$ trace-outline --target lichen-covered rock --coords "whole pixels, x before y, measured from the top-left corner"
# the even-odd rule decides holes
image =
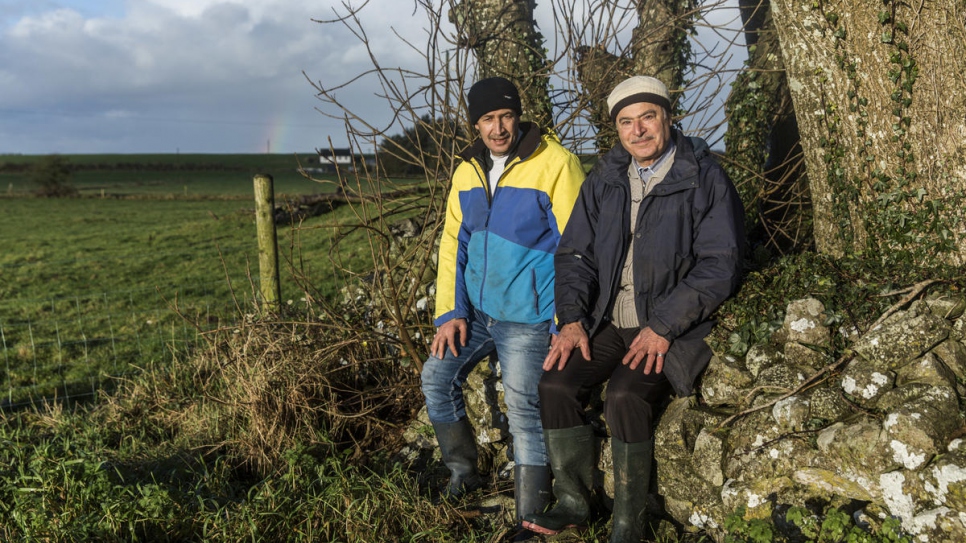
[[[751,386],[754,381],[753,375],[735,362],[733,358],[713,356],[707,368],[701,381],[702,398],[710,406],[739,405],[744,401],[745,391]]]
[[[875,409],[880,412],[889,412],[918,398],[925,394],[931,387],[930,385],[917,383],[908,383],[900,387],[891,389],[881,396],[875,404]]]
[[[727,389],[730,398],[755,396],[751,405],[765,408],[736,417],[727,433],[699,432],[689,463],[699,475],[689,480],[696,487],[720,480],[716,468],[719,464],[724,479],[720,495],[703,509],[680,476],[676,487],[667,487],[667,500],[679,521],[687,506],[701,512],[698,521],[705,528],[723,524],[724,518],[704,514],[715,510],[718,500],[726,513],[745,506],[747,517],[767,518],[790,506],[808,503],[845,504],[855,501],[868,502],[867,511],[874,511],[879,523],[887,514],[900,516],[904,529],[922,541],[960,541],[966,512],[966,459],[966,445],[952,439],[964,428],[958,393],[966,376],[966,348],[950,332],[955,326],[937,314],[956,313],[958,303],[920,302],[889,317],[879,328],[852,339],[856,357],[835,378],[818,381],[787,399],[776,401],[777,396],[794,390],[829,362],[822,351],[795,334],[815,332],[802,318],[802,308],[817,308],[803,301],[769,343],[751,349],[742,364],[754,381],[729,387],[722,383],[730,373],[719,370],[709,382],[716,392]],[[820,425],[813,441],[800,431]],[[741,361],[728,362],[729,369],[740,376]],[[719,404],[736,410],[749,409],[744,405],[725,403]],[[660,424],[678,424],[672,416]]]
[[[962,316],[954,320],[950,328],[950,339],[960,342],[964,341],[966,338],[966,320]]]
[[[655,444],[654,450],[658,468],[658,486],[660,494],[664,497],[668,513],[680,523],[704,527],[712,518],[715,525],[722,523],[725,515],[720,502],[720,487],[710,483],[701,476],[692,464],[692,455],[702,429],[714,427],[723,420],[722,416],[710,410],[693,405],[691,397],[673,400],[665,411],[654,436]]]
[[[920,394],[888,413],[882,426],[889,436],[889,444],[894,460],[909,470],[921,468],[942,450],[944,450],[954,431],[962,426],[963,422],[954,390],[946,387],[930,387]]]
[[[863,415],[849,423],[837,422],[820,431],[816,441],[821,457],[817,464],[827,469],[833,469],[843,476],[863,487],[866,494],[879,495],[878,478],[881,473],[897,469],[901,466],[894,458],[888,447],[888,434],[883,430],[879,421],[867,415]]]
[[[925,511],[913,519],[915,526],[919,527],[916,539],[924,543],[961,543],[966,540],[966,516],[961,511],[943,507],[933,510]]]
[[[477,365],[467,378],[464,388],[464,400],[467,417],[475,429],[478,443],[483,444],[501,442],[510,437],[508,425],[505,414],[506,410],[503,398],[503,389],[499,374],[499,366],[487,360]]]
[[[924,302],[930,312],[946,320],[953,320],[958,318],[963,315],[966,308],[966,297],[944,295],[942,296],[930,296],[925,299]]]
[[[786,364],[797,367],[813,369],[810,373],[813,373],[826,365],[831,361],[826,354],[812,346],[791,342],[785,344],[784,353]]]
[[[772,343],[766,343],[751,346],[745,356],[745,367],[752,375],[755,379],[760,374],[761,370],[784,362],[784,352],[780,350]]]
[[[770,478],[789,477],[799,465],[812,466],[818,456],[817,451],[810,446],[807,440],[794,436],[786,436],[786,432],[775,422],[770,411],[759,411],[741,419],[734,424],[725,446],[724,474],[726,478],[744,482],[762,477]]]
[[[950,369],[959,383],[966,382],[966,348],[958,341],[948,340],[941,343],[931,351],[934,354]]]
[[[788,342],[815,345],[826,345],[830,339],[830,333],[824,323],[826,318],[824,305],[818,300],[813,298],[792,301],[787,307],[783,326]]]
[[[420,455],[422,451],[437,448],[437,443],[432,426],[429,420],[427,409],[424,405],[418,413],[416,417],[407,427],[404,432],[403,438],[407,445],[400,451],[399,455],[402,461],[409,462],[414,462]]]
[[[934,507],[946,507],[958,511],[966,511],[966,447],[956,445],[953,450],[942,455],[918,474],[925,494],[924,498]]]
[[[769,411],[759,410],[739,418],[732,423],[725,445],[724,475],[726,479],[737,479],[744,471],[743,467],[752,457],[748,456],[755,450],[779,438],[781,434],[779,427],[774,422]]]
[[[651,486],[659,492],[667,515],[687,530],[702,530],[713,541],[723,542],[725,518],[743,506],[747,518],[777,518],[792,505],[823,504],[832,507],[864,502],[863,516],[872,526],[893,515],[901,520],[903,530],[921,542],[966,541],[966,430],[959,391],[966,390],[966,348],[961,341],[966,331],[959,300],[935,299],[920,300],[886,319],[879,327],[862,335],[845,335],[855,354],[846,367],[818,374],[824,368],[830,368],[828,330],[823,331],[824,307],[808,299],[790,304],[785,325],[764,344],[753,346],[742,360],[715,355],[704,375],[696,398],[673,399],[659,420],[655,430],[656,479]],[[483,363],[466,384],[468,411],[479,432],[481,453],[498,464],[509,440],[503,415],[499,375]],[[603,486],[605,499],[613,495],[611,451],[607,439],[601,438],[595,486]],[[428,420],[419,420],[405,434],[417,449],[433,442]],[[600,391],[593,391],[588,416],[602,437],[607,433],[600,414]],[[718,428],[725,419],[740,412],[726,427]]]
[[[832,470],[819,468],[803,468],[794,473],[793,478],[795,482],[809,489],[814,495],[839,496],[861,501],[871,501],[873,497],[866,487]]]
[[[854,409],[851,403],[844,398],[841,387],[836,386],[816,386],[801,393],[809,400],[811,421],[830,423],[841,419],[853,413]]]
[[[899,518],[904,530],[914,536],[915,540],[925,543],[941,542],[946,543],[966,541],[966,517],[962,510],[956,510],[946,506],[934,507],[926,507],[928,494],[923,483],[911,472],[899,470],[880,475],[880,485],[883,490],[883,501],[890,514]]]
[[[723,436],[707,428],[703,428],[696,439],[692,458],[692,462],[698,475],[707,482],[715,486],[720,486],[724,484],[723,464],[724,446]]]
[[[745,519],[766,519],[771,517],[779,495],[784,495],[797,486],[790,477],[768,478],[763,477],[749,481],[740,481],[733,479],[727,480],[721,489],[721,500],[726,510],[733,511],[745,508]]]
[[[894,372],[884,368],[879,364],[860,358],[851,360],[842,373],[840,381],[842,390],[851,397],[853,401],[865,407],[872,407],[886,393],[894,388],[896,376]]]
[[[764,390],[773,395],[789,392],[797,388],[807,379],[817,371],[811,367],[796,366],[789,364],[780,364],[762,370],[755,384],[756,387],[760,387]]]
[[[792,396],[776,402],[772,409],[772,416],[779,428],[784,432],[795,432],[802,431],[809,420],[810,414],[810,403],[808,399],[798,396]]]
[[[924,384],[936,387],[943,387],[955,390],[957,382],[954,374],[935,354],[929,352],[919,359],[897,370],[896,375],[896,384],[900,386],[910,383]]]
[[[940,317],[930,314],[923,314],[910,319],[900,320],[889,325],[883,325],[871,331],[857,341],[854,347],[855,352],[870,362],[881,364],[887,369],[894,370],[908,364],[945,340],[949,334],[949,324]]]

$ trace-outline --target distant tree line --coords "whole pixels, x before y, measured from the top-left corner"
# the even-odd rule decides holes
[[[233,165],[229,163],[187,163],[151,162],[137,163],[133,162],[113,163],[89,163],[83,164],[71,163],[69,159],[61,155],[50,155],[43,158],[38,162],[0,162],[0,173],[21,174],[32,172],[45,163],[53,162],[63,162],[65,167],[72,172],[89,171],[222,171],[247,171],[251,169],[246,165]]]

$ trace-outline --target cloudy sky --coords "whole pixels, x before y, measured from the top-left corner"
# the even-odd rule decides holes
[[[97,153],[275,153],[308,152],[320,147],[347,145],[344,124],[317,111],[339,112],[318,99],[309,79],[329,87],[344,83],[372,66],[367,51],[343,24],[319,24],[347,12],[342,0],[0,0],[0,154]],[[402,45],[401,38],[425,45],[429,20],[407,0],[344,0],[352,6],[362,6],[359,16],[381,67],[418,66],[421,62],[418,53]],[[351,111],[367,111],[370,120],[382,122],[390,118],[386,101],[374,97],[379,88],[362,81],[336,93]],[[550,0],[537,2],[537,19],[549,18]]]
[[[0,154],[184,152],[206,153],[303,152],[328,145],[327,138],[332,136],[337,146],[345,140],[343,124],[320,114],[315,108],[322,107],[305,75],[328,86],[344,82],[370,65],[367,54],[342,25],[317,23],[312,20],[330,20],[346,10],[338,0],[0,0]],[[382,30],[372,35],[372,46],[385,65],[402,65],[413,60],[388,32],[390,28],[404,35],[416,35],[427,22],[411,16],[412,3],[401,0],[371,0],[361,13],[368,28]],[[373,94],[356,91],[339,99],[362,109]]]

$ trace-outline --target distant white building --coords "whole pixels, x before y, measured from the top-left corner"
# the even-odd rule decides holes
[[[326,173],[334,173],[338,167],[339,171],[350,172],[354,171],[357,166],[364,164],[375,165],[374,159],[366,157],[362,155],[353,155],[350,149],[331,149],[327,148],[317,150],[319,154],[319,170]]]

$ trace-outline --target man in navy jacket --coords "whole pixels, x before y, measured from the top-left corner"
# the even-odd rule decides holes
[[[711,314],[739,285],[744,244],[743,211],[737,192],[702,140],[688,138],[672,127],[671,106],[667,87],[654,77],[634,76],[617,85],[607,100],[621,143],[604,156],[587,177],[555,256],[557,324],[560,330],[543,365],[545,372],[539,386],[542,424],[554,478],[555,508],[525,517],[524,526],[538,533],[551,534],[586,523],[591,511],[590,494],[595,461],[593,432],[583,412],[592,387],[608,380],[604,412],[611,434],[615,487],[611,542],[637,542],[642,539],[645,503],[653,459],[653,420],[672,393],[689,396],[712,354],[704,339],[714,324]]]

